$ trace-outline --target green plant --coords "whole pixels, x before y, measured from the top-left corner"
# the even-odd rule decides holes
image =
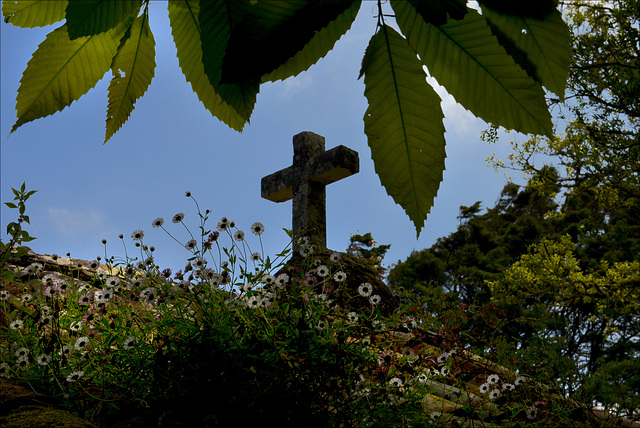
[[[303,424],[310,417],[319,424],[349,423],[372,412],[393,421],[411,420],[422,408],[417,393],[406,393],[401,401],[392,393],[408,380],[394,369],[370,385],[360,374],[377,365],[377,354],[369,348],[369,331],[378,332],[381,347],[386,343],[386,323],[402,323],[399,319],[382,320],[370,289],[350,297],[342,285],[346,274],[313,264],[312,253],[306,266],[290,267],[288,271],[275,272],[289,253],[288,247],[273,260],[251,250],[244,233],[231,221],[223,217],[214,231],[207,228],[210,211],[198,212],[200,219],[199,236],[194,236],[184,222],[184,213],[175,215],[172,222],[183,225],[189,236],[184,246],[189,255],[185,269],[174,274],[155,265],[153,255],[154,248],[145,244],[144,231],[136,230],[131,235],[139,255],[122,259],[107,257],[105,266],[97,260],[82,268],[91,274],[88,280],[69,277],[60,272],[43,272],[43,265],[31,264],[20,271],[22,286],[16,295],[0,291],[0,308],[7,322],[1,326],[0,376],[29,383],[35,390],[57,396],[65,407],[99,423],[111,425],[124,416],[160,418],[169,423],[177,418],[198,425],[206,420],[221,423],[242,417],[256,421],[267,416],[285,426]],[[368,310],[349,311],[349,302],[355,299],[371,300]],[[265,226],[255,222],[251,230],[260,240]],[[162,218],[152,221],[152,226],[166,230]],[[220,241],[226,237],[231,245],[223,246]],[[219,403],[213,410],[207,403]],[[393,402],[393,412],[385,409]]]
[[[530,2],[525,4],[480,0],[474,9],[461,0],[415,1],[377,1],[377,26],[364,53],[361,70],[368,106],[363,120],[376,172],[387,192],[403,207],[419,234],[441,183],[445,166],[445,131],[440,97],[426,79],[425,69],[465,108],[488,122],[525,133],[551,135],[553,127],[542,87],[563,99],[570,52],[570,34],[555,1]],[[261,84],[297,76],[330,52],[337,41],[348,32],[361,8],[362,0],[325,0],[276,2],[247,0],[172,0],[168,2],[169,20],[181,70],[208,112],[236,131],[241,131],[252,115]],[[66,22],[50,32],[32,56],[22,76],[16,103],[17,120],[11,133],[24,124],[60,111],[88,92],[109,72],[112,76],[109,84],[105,142],[121,128],[133,111],[136,101],[145,94],[155,75],[155,41],[150,25],[149,0],[133,0],[121,2],[85,1],[38,2],[5,0],[1,6],[5,22],[23,28]]]
[[[347,253],[369,261],[373,269],[383,278],[386,273],[386,269],[382,266],[382,261],[386,253],[392,245],[379,245],[373,237],[370,231],[365,234],[361,235],[355,233],[350,235],[350,241],[349,245],[346,249]]]
[[[8,223],[6,231],[10,238],[8,242],[4,243],[0,238],[0,272],[2,272],[0,279],[0,285],[8,284],[15,278],[15,274],[11,271],[4,268],[11,257],[19,258],[27,254],[28,250],[25,248],[15,248],[16,245],[20,246],[22,243],[32,241],[37,238],[31,237],[27,231],[22,228],[23,223],[30,224],[29,216],[25,215],[26,209],[26,202],[31,196],[37,192],[36,190],[27,191],[25,182],[23,182],[19,190],[11,188],[14,194],[14,202],[5,202],[6,206],[12,209],[17,209],[19,214],[17,221]]]
[[[283,265],[282,260],[290,254],[289,246],[273,259],[252,251],[246,235],[230,219],[222,218],[213,231],[206,226],[211,212],[199,212],[199,233],[193,235],[180,212],[173,217],[173,223],[186,229],[186,244],[176,232],[167,230],[161,217],[152,221],[153,228],[162,228],[184,246],[188,256],[187,266],[177,273],[160,269],[153,261],[154,248],[146,244],[144,231],[136,230],[131,234],[138,255],[131,257],[125,244],[125,258],[106,257],[106,266],[96,260],[79,266],[77,274],[48,271],[35,262],[19,269],[20,286],[14,294],[0,289],[0,310],[6,322],[0,326],[0,376],[29,384],[34,391],[54,396],[62,406],[101,426],[177,426],[220,426],[257,423],[267,419],[279,426],[441,426],[478,419],[507,426],[571,426],[571,418],[591,423],[592,418],[584,406],[552,396],[546,388],[517,371],[533,368],[534,357],[510,348],[499,339],[505,315],[497,305],[480,308],[443,308],[440,318],[431,316],[432,303],[397,289],[404,304],[391,316],[382,316],[371,284],[363,283],[355,290],[347,288],[340,253],[331,254],[329,267],[314,259],[314,247],[304,244],[305,262],[295,266]],[[465,345],[471,335],[483,335],[491,356],[503,361],[511,353],[517,356],[509,365],[513,370],[501,369],[469,353]],[[250,228],[261,244],[264,226],[257,222]],[[448,318],[460,309],[462,316]]]

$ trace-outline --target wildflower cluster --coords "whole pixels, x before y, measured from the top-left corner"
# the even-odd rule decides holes
[[[174,214],[172,224],[185,227],[185,240],[166,229],[163,218],[152,220],[151,227],[164,230],[186,249],[188,259],[184,269],[173,274],[155,265],[152,246],[146,246],[144,230],[135,230],[130,236],[140,255],[124,259],[106,258],[84,263],[69,260],[78,268],[69,273],[54,263],[26,263],[17,270],[21,280],[15,287],[0,289],[0,376],[15,381],[28,381],[34,390],[61,398],[75,412],[104,425],[141,417],[167,425],[203,426],[211,420],[224,427],[240,421],[244,425],[269,420],[278,425],[304,425],[311,417],[318,426],[444,426],[457,417],[430,407],[424,398],[435,396],[484,415],[493,412],[497,403],[505,402],[518,421],[537,422],[547,417],[546,401],[532,400],[523,376],[506,383],[494,372],[481,380],[468,378],[468,373],[478,373],[483,366],[451,341],[444,347],[439,335],[425,332],[426,323],[412,301],[383,316],[383,291],[379,283],[354,281],[341,253],[321,257],[318,250],[303,239],[296,248],[305,258],[302,264],[288,267],[281,261],[290,254],[289,246],[273,260],[262,252],[253,251],[246,235],[231,219],[221,217],[213,231],[206,227],[210,212],[200,213],[199,234],[194,235],[185,223],[185,213]],[[265,225],[255,221],[249,230],[262,247]],[[119,409],[125,401],[132,410],[130,415]]]
[[[216,418],[247,411],[247,402],[256,416],[277,409],[272,418],[293,420],[315,414],[327,421],[352,419],[387,403],[388,397],[381,401],[355,394],[367,389],[375,393],[397,384],[391,379],[365,380],[355,368],[378,366],[369,347],[384,342],[386,324],[376,309],[381,300],[369,283],[362,283],[355,298],[367,298],[369,307],[359,310],[344,304],[348,273],[340,267],[340,254],[333,254],[324,266],[313,259],[313,247],[304,242],[300,247],[307,252],[309,264],[283,270],[280,259],[289,254],[288,248],[274,260],[251,249],[244,233],[233,221],[223,217],[212,231],[206,228],[209,211],[200,214],[200,237],[191,233],[181,212],[171,219],[174,225],[183,225],[188,235],[185,244],[176,238],[161,217],[152,221],[151,227],[165,230],[188,251],[188,264],[173,275],[155,265],[152,247],[146,244],[144,230],[135,230],[130,236],[140,255],[131,258],[125,245],[125,259],[105,258],[82,264],[74,261],[76,273],[63,272],[57,264],[32,263],[20,268],[21,287],[0,290],[0,310],[4,324],[0,344],[0,376],[15,381],[26,380],[40,392],[60,397],[75,411],[98,421],[110,407],[96,406],[95,400],[107,402],[139,401],[141,408],[161,409],[166,419],[183,417],[184,409],[166,407],[166,400],[188,390],[193,396],[193,418],[210,407],[197,405],[200,390],[215,390],[220,383],[232,394],[217,398],[226,404]],[[257,221],[248,229],[260,242],[266,227]],[[269,402],[269,397],[277,397],[280,403],[298,402],[287,411]],[[381,333],[373,338],[366,332],[374,326]],[[221,246],[224,235],[229,245]],[[412,412],[420,407],[416,400]],[[311,392],[307,385],[317,385]]]

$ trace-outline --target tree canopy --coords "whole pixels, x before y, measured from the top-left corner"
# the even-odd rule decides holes
[[[439,188],[445,166],[445,131],[439,97],[426,79],[428,72],[464,107],[487,122],[525,133],[551,136],[553,129],[543,87],[563,99],[570,55],[569,32],[553,0],[514,6],[511,2],[481,0],[479,9],[469,8],[463,0],[391,0],[396,27],[386,22],[392,20],[378,0],[378,26],[363,57],[360,77],[364,77],[368,108],[363,119],[376,172],[389,195],[405,210],[419,234]],[[206,109],[215,117],[239,132],[249,121],[262,83],[294,77],[324,57],[350,28],[360,8],[362,0],[281,1],[237,0],[168,0],[168,9],[171,28],[182,73]],[[44,0],[2,1],[4,22],[29,29],[65,21],[42,41],[23,73],[16,102],[17,119],[11,133],[24,124],[60,111],[88,92],[110,71],[112,77],[108,90],[105,143],[128,121],[137,100],[144,95],[155,74],[155,43],[149,22],[148,0],[86,1]]]
[[[568,126],[551,138],[535,137],[523,142],[514,142],[514,153],[507,161],[495,163],[500,167],[510,167],[525,173],[529,180],[524,189],[510,182],[505,186],[495,206],[482,213],[481,202],[460,208],[460,225],[454,233],[439,239],[432,247],[413,254],[390,271],[389,280],[392,287],[410,289],[434,301],[450,299],[447,307],[427,307],[445,317],[462,312],[463,323],[457,329],[466,330],[465,342],[483,352],[492,336],[510,342],[511,350],[506,359],[537,353],[540,362],[528,369],[555,381],[562,392],[581,394],[610,408],[637,413],[640,396],[640,368],[638,364],[640,328],[640,212],[639,151],[640,61],[638,57],[640,9],[638,0],[607,2],[565,2],[570,24],[573,48],[566,103],[555,101],[559,117]],[[487,322],[486,307],[498,308],[503,319],[498,326]]]

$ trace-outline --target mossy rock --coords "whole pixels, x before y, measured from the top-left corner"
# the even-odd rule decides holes
[[[35,393],[26,387],[0,379],[0,427],[6,428],[96,428],[95,425],[65,410],[55,408],[53,402],[49,397]]]
[[[9,413],[0,416],[0,426],[7,428],[79,428],[94,427],[96,426],[66,411],[44,406],[30,405],[26,405],[9,411]]]
[[[325,265],[334,273],[340,270],[347,273],[345,284],[346,293],[338,303],[349,300],[349,307],[356,311],[363,309],[368,310],[372,307],[367,298],[359,296],[358,287],[363,283],[369,283],[373,288],[373,294],[381,296],[381,301],[377,308],[383,316],[388,316],[396,312],[400,306],[400,300],[380,278],[368,261],[362,259],[346,253],[338,252],[323,247],[315,246],[312,255],[304,257],[295,252],[283,268],[275,274],[286,273],[294,276],[297,268],[304,266],[311,260],[316,265]],[[331,261],[331,254],[339,254],[338,262]]]

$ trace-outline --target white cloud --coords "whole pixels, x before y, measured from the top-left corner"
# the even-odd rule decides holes
[[[107,231],[107,222],[104,214],[95,210],[71,210],[67,208],[51,207],[47,209],[47,220],[55,231],[67,237],[79,237],[88,235],[94,235],[98,233]]]
[[[288,79],[276,83],[277,87],[277,96],[284,99],[290,100],[297,94],[312,86],[314,82],[312,74],[307,72],[303,72],[297,76],[288,78]]]

